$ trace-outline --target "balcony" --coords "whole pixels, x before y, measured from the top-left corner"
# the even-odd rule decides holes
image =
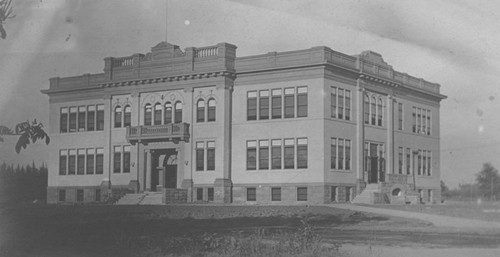
[[[126,135],[127,141],[134,145],[138,142],[145,144],[152,142],[172,141],[177,142],[182,140],[188,142],[190,137],[189,132],[189,124],[185,123],[173,123],[169,124],[148,126],[139,126],[127,127]]]

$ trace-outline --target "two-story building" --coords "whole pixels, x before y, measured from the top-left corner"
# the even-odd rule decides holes
[[[49,203],[68,202],[101,202],[113,192],[140,192],[159,191],[187,202],[208,201],[223,203],[317,203],[344,202],[353,200],[375,202],[380,198],[388,200],[418,192],[424,202],[440,201],[439,134],[439,103],[446,97],[439,93],[440,85],[396,71],[376,53],[368,51],[352,56],[321,47],[287,52],[272,52],[257,56],[236,57],[236,46],[224,43],[206,47],[181,49],[177,46],[162,42],[145,54],[104,58],[104,73],[50,79],[50,88],[42,91],[50,97],[50,121],[49,132],[51,137],[47,199]]]

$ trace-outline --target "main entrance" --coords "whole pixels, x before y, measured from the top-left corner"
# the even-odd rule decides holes
[[[175,149],[159,149],[155,150],[152,150],[151,171],[151,191],[157,191],[160,187],[167,188],[177,188],[177,153]]]
[[[371,143],[365,143],[365,165],[367,173],[367,182],[371,184],[373,183],[377,183],[380,181],[385,181],[385,161],[384,157],[385,153],[383,144]]]

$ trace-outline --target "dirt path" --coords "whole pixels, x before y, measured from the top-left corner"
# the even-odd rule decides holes
[[[471,230],[479,232],[483,230],[492,231],[500,231],[500,223],[495,222],[491,222],[476,220],[461,218],[438,215],[433,214],[429,214],[414,212],[403,211],[388,209],[375,208],[350,204],[336,204],[334,205],[323,205],[326,206],[348,210],[365,212],[383,215],[393,216],[420,220],[424,221],[429,222],[438,227],[455,228],[463,230]]]

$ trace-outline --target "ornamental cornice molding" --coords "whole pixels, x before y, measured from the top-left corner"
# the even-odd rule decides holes
[[[169,76],[150,78],[145,78],[135,79],[120,81],[111,81],[97,84],[99,87],[104,88],[120,87],[138,85],[143,85],[160,83],[167,82],[178,81],[191,80],[212,78],[221,77],[227,77],[232,79],[236,79],[236,73],[227,71],[219,71],[217,72],[210,72],[194,74],[182,75]]]
[[[401,85],[398,83],[396,83],[392,81],[384,79],[374,76],[362,73],[362,74],[359,75],[359,78],[362,79],[369,81],[375,82],[381,84],[390,86],[394,87],[398,87]]]

